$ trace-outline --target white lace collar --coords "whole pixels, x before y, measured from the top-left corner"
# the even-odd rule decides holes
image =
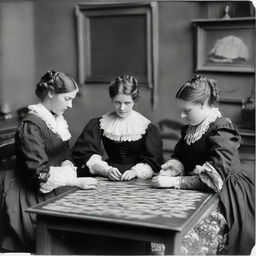
[[[129,116],[125,118],[121,118],[114,112],[110,112],[102,116],[100,120],[100,126],[104,131],[103,135],[107,137],[112,140],[119,141],[134,141],[139,140],[142,136],[142,135],[146,133],[146,130],[148,126],[151,121],[149,120],[139,113],[133,110],[132,111],[132,112]]]
[[[66,121],[63,116],[64,115],[57,116],[55,117],[42,103],[38,103],[38,104],[28,106],[29,112],[34,114],[43,120],[46,124],[49,129],[54,133],[58,134],[63,141],[66,141],[70,139],[71,137],[71,135],[69,131],[67,122]]]
[[[188,127],[186,131],[185,140],[188,145],[195,142],[201,138],[204,133],[208,130],[210,123],[214,122],[217,118],[222,116],[218,108],[214,108],[205,120],[200,124],[196,126],[190,125]]]

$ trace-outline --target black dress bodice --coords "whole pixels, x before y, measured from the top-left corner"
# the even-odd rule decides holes
[[[122,142],[114,141],[106,137],[102,137],[104,147],[108,156],[108,160],[110,164],[111,163],[116,164],[116,163],[123,164],[133,164],[137,162],[138,160],[139,154],[142,149],[143,145],[143,138],[136,141],[127,142],[129,141]]]
[[[100,118],[96,118],[89,121],[75,144],[72,155],[75,163],[79,170],[79,175],[84,176],[91,175],[86,165],[87,161],[95,154],[105,157],[108,164],[119,169],[120,172],[122,173],[138,163],[144,163],[149,165],[154,172],[158,172],[163,161],[162,150],[162,141],[158,129],[154,125],[150,123],[147,128],[145,134],[142,134],[140,139],[133,141],[118,141],[110,139],[104,135],[104,131],[100,128]]]
[[[64,141],[57,135],[50,130],[42,119],[33,114],[29,114],[28,116],[23,119],[18,128],[15,137],[16,158],[17,166],[20,167],[16,169],[18,177],[31,188],[39,188],[40,181],[46,181],[50,166],[60,166],[62,162],[68,158],[69,148],[69,141]],[[44,172],[46,175],[42,175]]]
[[[121,173],[122,173],[129,169],[133,166],[139,161],[139,157],[140,153],[143,149],[143,144],[144,138],[142,138],[136,141],[127,141],[121,142],[112,140],[104,136],[103,135],[102,139],[105,150],[108,157],[107,161],[109,165],[118,168]]]
[[[223,179],[224,180],[230,175],[235,172],[240,171],[240,163],[238,149],[240,145],[240,136],[235,126],[231,123],[225,118],[218,118],[215,122],[211,123],[208,130],[204,133],[200,139],[188,145],[184,139],[187,127],[186,125],[182,130],[182,137],[176,145],[175,150],[174,157],[179,159],[184,165],[186,173],[192,172],[196,165],[202,165],[206,162],[210,162],[217,170]]]

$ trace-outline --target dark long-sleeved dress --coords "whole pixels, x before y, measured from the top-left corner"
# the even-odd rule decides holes
[[[163,162],[162,149],[162,143],[160,135],[157,128],[144,117],[138,113],[134,111],[130,120],[124,120],[116,116],[114,112],[109,113],[102,117],[90,120],[75,144],[72,155],[76,165],[80,170],[80,174],[84,176],[91,174],[87,166],[87,164],[94,154],[107,158],[106,161],[110,166],[118,168],[121,173],[123,173],[139,163],[145,164],[147,166],[147,170],[151,169],[152,173],[159,171]],[[131,133],[124,131],[126,128],[128,130],[131,128]],[[139,169],[145,169],[141,165]]]
[[[32,113],[23,119],[18,128],[15,136],[16,156],[16,169],[4,171],[0,171],[0,246],[6,250],[15,251],[33,251],[35,248],[35,215],[24,211],[29,207],[53,197],[71,188],[65,187],[60,184],[47,186],[51,171],[61,172],[62,168],[60,167],[67,158],[69,153],[69,140],[64,140],[50,129],[42,119]],[[42,105],[39,109],[43,109]],[[48,115],[51,115],[49,111]]]
[[[193,142],[188,144],[185,137],[187,132],[188,126],[184,127],[182,131],[182,137],[177,144],[175,148],[175,152],[172,157],[178,160],[184,165],[185,171],[185,176],[192,172],[196,165],[206,166],[207,171],[199,175],[201,180],[209,184],[216,185],[213,189],[218,192],[220,201],[228,227],[228,248],[225,254],[241,254],[248,255],[255,243],[255,196],[254,173],[250,173],[246,170],[241,169],[238,151],[240,137],[236,128],[227,117],[219,117],[213,122],[209,124],[209,127],[205,133],[201,134],[201,138]],[[218,188],[219,177],[222,185]]]

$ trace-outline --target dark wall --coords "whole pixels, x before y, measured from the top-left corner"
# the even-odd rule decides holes
[[[33,86],[35,73],[35,56],[36,54],[34,44],[34,2],[30,1],[0,1],[0,105],[7,102],[12,111],[14,111],[20,107],[28,104],[28,102],[34,99],[34,90]]]
[[[78,77],[76,27],[74,6],[78,3],[87,3],[96,1],[39,0],[35,1],[6,2],[0,1],[0,11],[5,7],[12,13],[18,13],[18,18],[13,19],[13,16],[0,16],[7,25],[0,29],[9,35],[8,39],[0,37],[0,53],[5,49],[2,45],[15,40],[16,44],[12,45],[15,49],[7,48],[9,55],[0,59],[0,74],[4,72],[4,81],[0,78],[2,94],[0,101],[6,100],[14,111],[18,108],[35,101],[34,92],[35,83],[46,70],[53,68],[66,72],[77,79]],[[151,107],[151,91],[147,89],[142,89],[142,97],[136,108],[155,123],[164,118],[180,119],[174,98],[177,90],[191,75],[194,71],[193,50],[193,32],[191,20],[205,17],[208,3],[199,1],[160,1],[159,6],[159,68],[158,91],[159,99],[155,111]],[[71,131],[75,140],[88,120],[93,117],[98,116],[111,109],[110,100],[107,93],[107,85],[94,85],[81,86],[81,95],[74,102],[74,107],[65,114],[70,124]],[[254,74],[224,73],[204,73],[209,76],[216,79],[224,97],[239,100],[246,98],[250,95],[255,82]],[[225,105],[221,106],[223,112],[228,114],[236,122],[240,122],[241,105]],[[15,58],[14,62],[7,61],[11,58]],[[17,88],[21,89],[17,95]],[[12,34],[18,30],[19,33]]]

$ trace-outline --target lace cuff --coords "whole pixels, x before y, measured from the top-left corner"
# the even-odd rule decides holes
[[[73,163],[69,160],[66,160],[62,162],[61,166],[69,166],[75,168],[76,168]]]
[[[202,182],[206,184],[207,186],[211,188],[216,192],[217,192],[221,190],[223,185],[223,181],[221,178],[221,177],[216,170],[209,162],[205,162],[202,166],[204,169],[204,171],[203,171],[198,174]]]
[[[98,174],[102,175],[107,176],[108,173],[107,172],[110,167],[107,162],[102,160],[102,156],[97,154],[95,154],[90,157],[90,158],[86,163],[87,167],[88,167],[91,174]]]
[[[179,177],[173,177],[174,181],[174,186],[172,186],[176,189],[180,189],[181,187],[181,183],[182,177],[178,176]]]
[[[184,170],[184,166],[182,162],[176,159],[170,159],[170,165],[175,169],[177,169],[180,170],[183,174]]]
[[[150,165],[149,165],[145,163],[139,163],[137,164],[131,168],[131,169],[135,171],[138,178],[144,179],[151,178],[153,175],[153,171]]]
[[[161,166],[162,170],[160,171],[159,175],[164,176],[174,177],[177,176],[183,176],[185,172],[185,171],[183,163],[176,159],[171,159]]]
[[[76,168],[77,167],[72,166],[68,166],[64,164],[64,166],[59,167],[51,166],[49,170],[49,177],[47,181],[48,182],[42,183],[40,185],[40,191],[43,193],[48,193],[57,188],[62,186],[66,186],[67,182],[67,180],[69,180],[77,177]]]

